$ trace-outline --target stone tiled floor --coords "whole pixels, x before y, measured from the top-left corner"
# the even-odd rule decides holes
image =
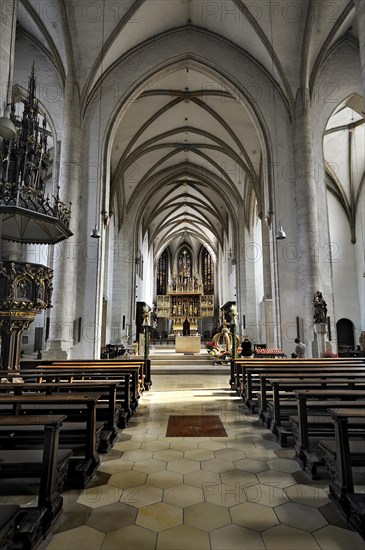
[[[119,440],[110,453],[103,458],[97,476],[86,490],[69,490],[64,493],[64,513],[55,531],[41,548],[49,550],[153,550],[257,549],[320,550],[364,550],[365,544],[359,535],[348,526],[336,507],[328,498],[327,481],[310,483],[293,458],[293,450],[279,448],[269,431],[263,428],[254,416],[246,414],[239,400],[227,387],[228,375],[203,376],[191,375],[161,375],[155,377],[152,391],[144,394],[137,415],[131,420],[128,428],[120,432]],[[165,438],[169,414],[219,414],[228,434],[227,438]]]

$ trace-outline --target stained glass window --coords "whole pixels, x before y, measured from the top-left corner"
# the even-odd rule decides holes
[[[167,295],[167,272],[168,260],[167,251],[165,250],[160,257],[158,261],[157,270],[157,295]]]
[[[204,248],[202,258],[202,268],[203,282],[204,294],[214,294],[214,266],[212,258],[208,251]]]
[[[191,280],[192,276],[192,260],[190,252],[184,248],[181,252],[178,257],[178,280],[181,285],[187,284]]]

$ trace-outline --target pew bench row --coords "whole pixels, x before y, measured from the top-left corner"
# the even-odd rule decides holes
[[[7,505],[0,505],[0,548],[20,548],[26,550],[36,548],[47,533],[62,510],[61,489],[65,481],[72,487],[86,487],[100,462],[99,453],[108,451],[117,439],[118,429],[126,426],[130,417],[137,409],[139,399],[144,389],[140,366],[135,364],[119,366],[115,361],[113,365],[79,365],[56,367],[52,365],[20,372],[0,372],[1,378],[6,378],[7,382],[0,384],[0,483],[14,479],[14,487],[30,482],[26,477],[39,478],[38,505],[22,507]],[[50,426],[54,438],[46,444]],[[20,383],[13,383],[13,379],[21,379]]]
[[[2,479],[17,483],[20,478],[39,478],[39,488],[36,505],[22,507],[15,505],[0,505],[0,547],[6,549],[20,548],[26,550],[30,550],[36,547],[47,534],[62,511],[63,500],[60,493],[64,483],[72,453],[70,449],[60,450],[58,445],[60,428],[66,417],[62,415],[42,416],[37,415],[28,417],[10,416],[0,417],[0,430],[22,427],[30,430],[34,427],[41,427],[43,434],[42,449],[28,448],[24,450],[11,451],[0,449],[0,484]]]
[[[281,446],[294,445],[296,458],[304,471],[313,479],[330,476],[330,492],[350,521],[364,538],[365,530],[365,494],[355,492],[352,476],[361,467],[363,476],[365,460],[365,366],[363,360],[359,362],[326,361],[317,365],[313,361],[275,360],[257,363],[253,360],[243,362],[236,388],[250,412],[256,412],[264,425],[270,428]],[[345,424],[347,433],[342,430]]]

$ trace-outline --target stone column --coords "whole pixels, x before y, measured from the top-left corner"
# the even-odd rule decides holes
[[[54,271],[54,286],[51,315],[50,334],[44,358],[64,358],[68,357],[70,349],[73,345],[73,327],[75,316],[77,274],[79,203],[81,191],[80,186],[81,131],[80,112],[80,100],[79,87],[69,72],[66,79],[64,101],[62,144],[59,172],[60,198],[65,202],[72,203],[70,228],[74,235],[69,239],[64,241],[55,248],[53,267]]]
[[[304,341],[310,357],[313,337],[313,296],[320,287],[320,273],[318,251],[319,230],[316,206],[316,186],[314,168],[313,142],[309,94],[307,89],[298,91],[296,103],[294,150],[296,167],[296,208],[298,243],[301,248],[301,253],[299,267],[299,280],[298,315],[301,310],[304,323]]]
[[[362,74],[363,94],[364,107],[363,111],[365,112],[365,4],[364,0],[354,0],[355,2],[356,14],[358,23],[359,31],[359,39],[360,57],[362,70]]]
[[[261,331],[261,336],[260,343],[266,343],[267,347],[271,348],[275,347],[275,339],[273,321],[273,311],[272,288],[271,266],[270,249],[270,231],[266,222],[262,221],[261,225],[262,235],[262,249],[263,271],[264,293],[263,299],[260,303]]]
[[[7,0],[5,1],[0,1],[0,117],[4,116],[8,104],[11,103],[11,91],[12,83],[15,45],[16,19],[18,0]],[[19,243],[11,243],[8,241],[1,241],[0,252],[1,259],[16,261],[21,260],[21,248]],[[2,139],[0,137],[0,148]],[[11,69],[9,75],[9,68]]]
[[[0,86],[0,116],[3,116],[6,109],[7,104],[11,102],[11,86],[13,74],[13,66],[15,45],[16,19],[18,0],[7,0],[0,2]],[[11,67],[10,76],[9,73],[9,68]]]

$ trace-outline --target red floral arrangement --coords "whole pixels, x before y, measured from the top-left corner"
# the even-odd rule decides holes
[[[336,354],[330,351],[326,351],[321,354],[321,358],[338,358],[338,354]]]
[[[256,355],[283,355],[284,353],[282,349],[268,348],[270,349],[261,348],[257,348],[255,351]]]
[[[218,347],[214,341],[208,341],[210,342],[206,342],[205,346],[208,351],[212,351],[214,349],[218,349]]]

